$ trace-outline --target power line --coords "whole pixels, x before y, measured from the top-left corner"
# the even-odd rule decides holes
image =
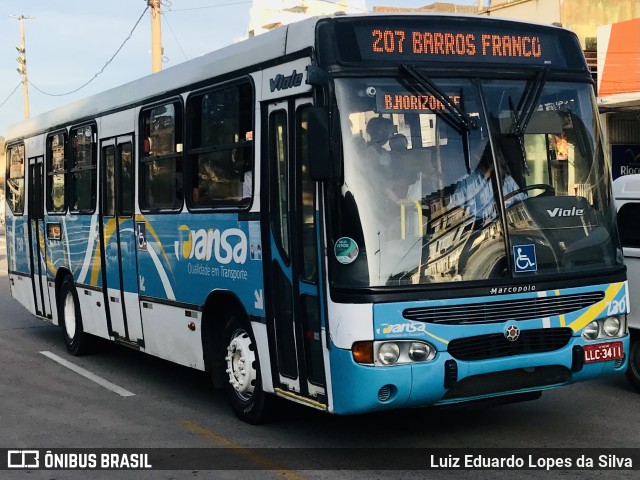
[[[347,9],[351,9],[358,10],[364,12],[369,13],[369,10],[351,6],[338,4],[338,3],[333,1],[327,0],[317,0],[326,3],[332,4],[338,6],[343,6],[347,8]]]
[[[18,89],[22,83],[22,81],[20,81],[16,86],[9,96],[1,103],[0,104],[0,108],[13,96]]]
[[[74,90],[64,93],[59,94],[55,94],[44,91],[35,85],[29,80],[29,84],[38,91],[43,94],[56,97],[69,95],[74,93],[85,87],[101,74],[103,73],[106,68],[115,58],[127,42],[132,36],[135,30],[146,13],[149,7],[148,4],[136,22],[129,34],[115,52],[112,56],[105,64],[92,78],[82,85]]]
[[[203,9],[216,8],[220,7],[238,5],[243,4],[254,3],[251,1],[244,1],[240,2],[237,2],[221,4],[205,6],[188,8],[174,9],[170,8],[169,4],[168,10],[172,12],[188,11],[193,10],[199,10]]]
[[[168,21],[168,17],[163,13],[164,18],[165,22],[178,46],[180,49],[186,60],[189,60],[188,56],[187,56],[182,47],[176,35]]]
[[[197,7],[184,8],[176,9],[171,8],[171,3],[166,4],[168,10],[172,12],[176,12],[185,11],[206,9],[213,8],[236,5],[244,4],[253,3],[252,1],[241,1],[243,2],[226,3],[222,4],[212,5]],[[333,5],[342,6],[336,2],[328,0],[316,0],[322,2],[329,3]],[[345,7],[358,10],[365,12],[369,12],[369,10],[350,6]]]

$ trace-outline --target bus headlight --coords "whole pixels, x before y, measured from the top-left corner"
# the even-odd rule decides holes
[[[389,366],[404,365],[416,363],[427,362],[434,360],[437,354],[436,348],[428,342],[416,340],[395,340],[391,341],[375,341],[373,347],[373,354],[375,361],[375,365],[382,366]]]
[[[602,325],[602,328],[605,335],[609,337],[615,337],[620,336],[620,332],[622,325],[622,323],[619,318],[611,316],[605,319]]]
[[[625,316],[610,316],[602,320],[593,321],[584,327],[582,332],[582,336],[585,340],[590,341],[601,339],[608,339],[621,337],[626,334],[626,320]]]
[[[380,345],[378,352],[378,358],[382,364],[387,365],[391,365],[396,363],[400,355],[400,350],[397,344],[391,342],[387,342]]]
[[[598,338],[599,334],[599,324],[597,321],[593,321],[584,327],[582,332],[582,336],[587,340],[594,340]]]
[[[409,347],[408,351],[408,355],[410,359],[417,362],[424,361],[430,359],[435,355],[435,351],[429,344],[420,342],[412,342]]]

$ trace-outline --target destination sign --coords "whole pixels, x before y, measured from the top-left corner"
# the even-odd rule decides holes
[[[540,36],[484,34],[477,35],[472,33],[432,32],[428,31],[422,32],[416,31],[408,32],[404,30],[383,30],[376,28],[370,30],[371,40],[371,52],[375,54],[401,54],[408,50],[412,54],[460,56],[507,57],[527,57],[540,58],[543,54]]]
[[[420,18],[406,18],[396,17],[336,22],[336,44],[341,61],[346,63],[370,61],[382,61],[403,63],[434,62],[463,62],[529,65],[584,69],[584,60],[575,54],[581,46],[573,33],[562,29],[514,22],[498,22],[494,20],[475,18],[456,18],[425,16]]]
[[[441,101],[432,95],[424,94],[396,93],[384,92],[376,95],[377,111],[382,113],[405,112],[410,111],[421,112],[443,110],[446,108]],[[453,104],[460,105],[460,95],[450,95],[449,98]]]

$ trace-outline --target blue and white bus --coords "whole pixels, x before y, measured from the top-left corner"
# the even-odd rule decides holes
[[[527,399],[553,387],[625,371],[629,341],[626,319],[629,304],[625,270],[616,225],[609,164],[603,149],[591,77],[575,34],[561,28],[471,16],[365,15],[317,18],[289,25],[15,125],[7,133],[7,246],[11,292],[30,312],[59,326],[71,355],[87,352],[96,336],[211,374],[215,384],[224,387],[236,415],[249,422],[261,422],[274,395],[332,413],[346,414],[497,398]]]

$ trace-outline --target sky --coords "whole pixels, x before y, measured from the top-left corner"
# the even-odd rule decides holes
[[[151,74],[151,23],[149,11],[142,16],[147,0],[0,0],[0,111],[0,137],[9,125],[22,121],[24,117],[22,86],[16,59],[18,54],[15,48],[20,42],[20,22],[9,16],[20,15],[35,17],[24,21],[29,85],[29,101],[31,117],[142,77]],[[162,0],[162,42],[164,50],[163,68],[170,67],[233,43],[246,34],[251,1],[233,0]],[[414,7],[432,4],[435,0],[369,0],[365,3],[370,10],[376,5]],[[463,5],[476,5],[478,0],[440,0]],[[121,49],[109,64],[105,65],[121,46]],[[133,30],[128,42],[123,43]],[[84,88],[78,88],[90,81]]]

